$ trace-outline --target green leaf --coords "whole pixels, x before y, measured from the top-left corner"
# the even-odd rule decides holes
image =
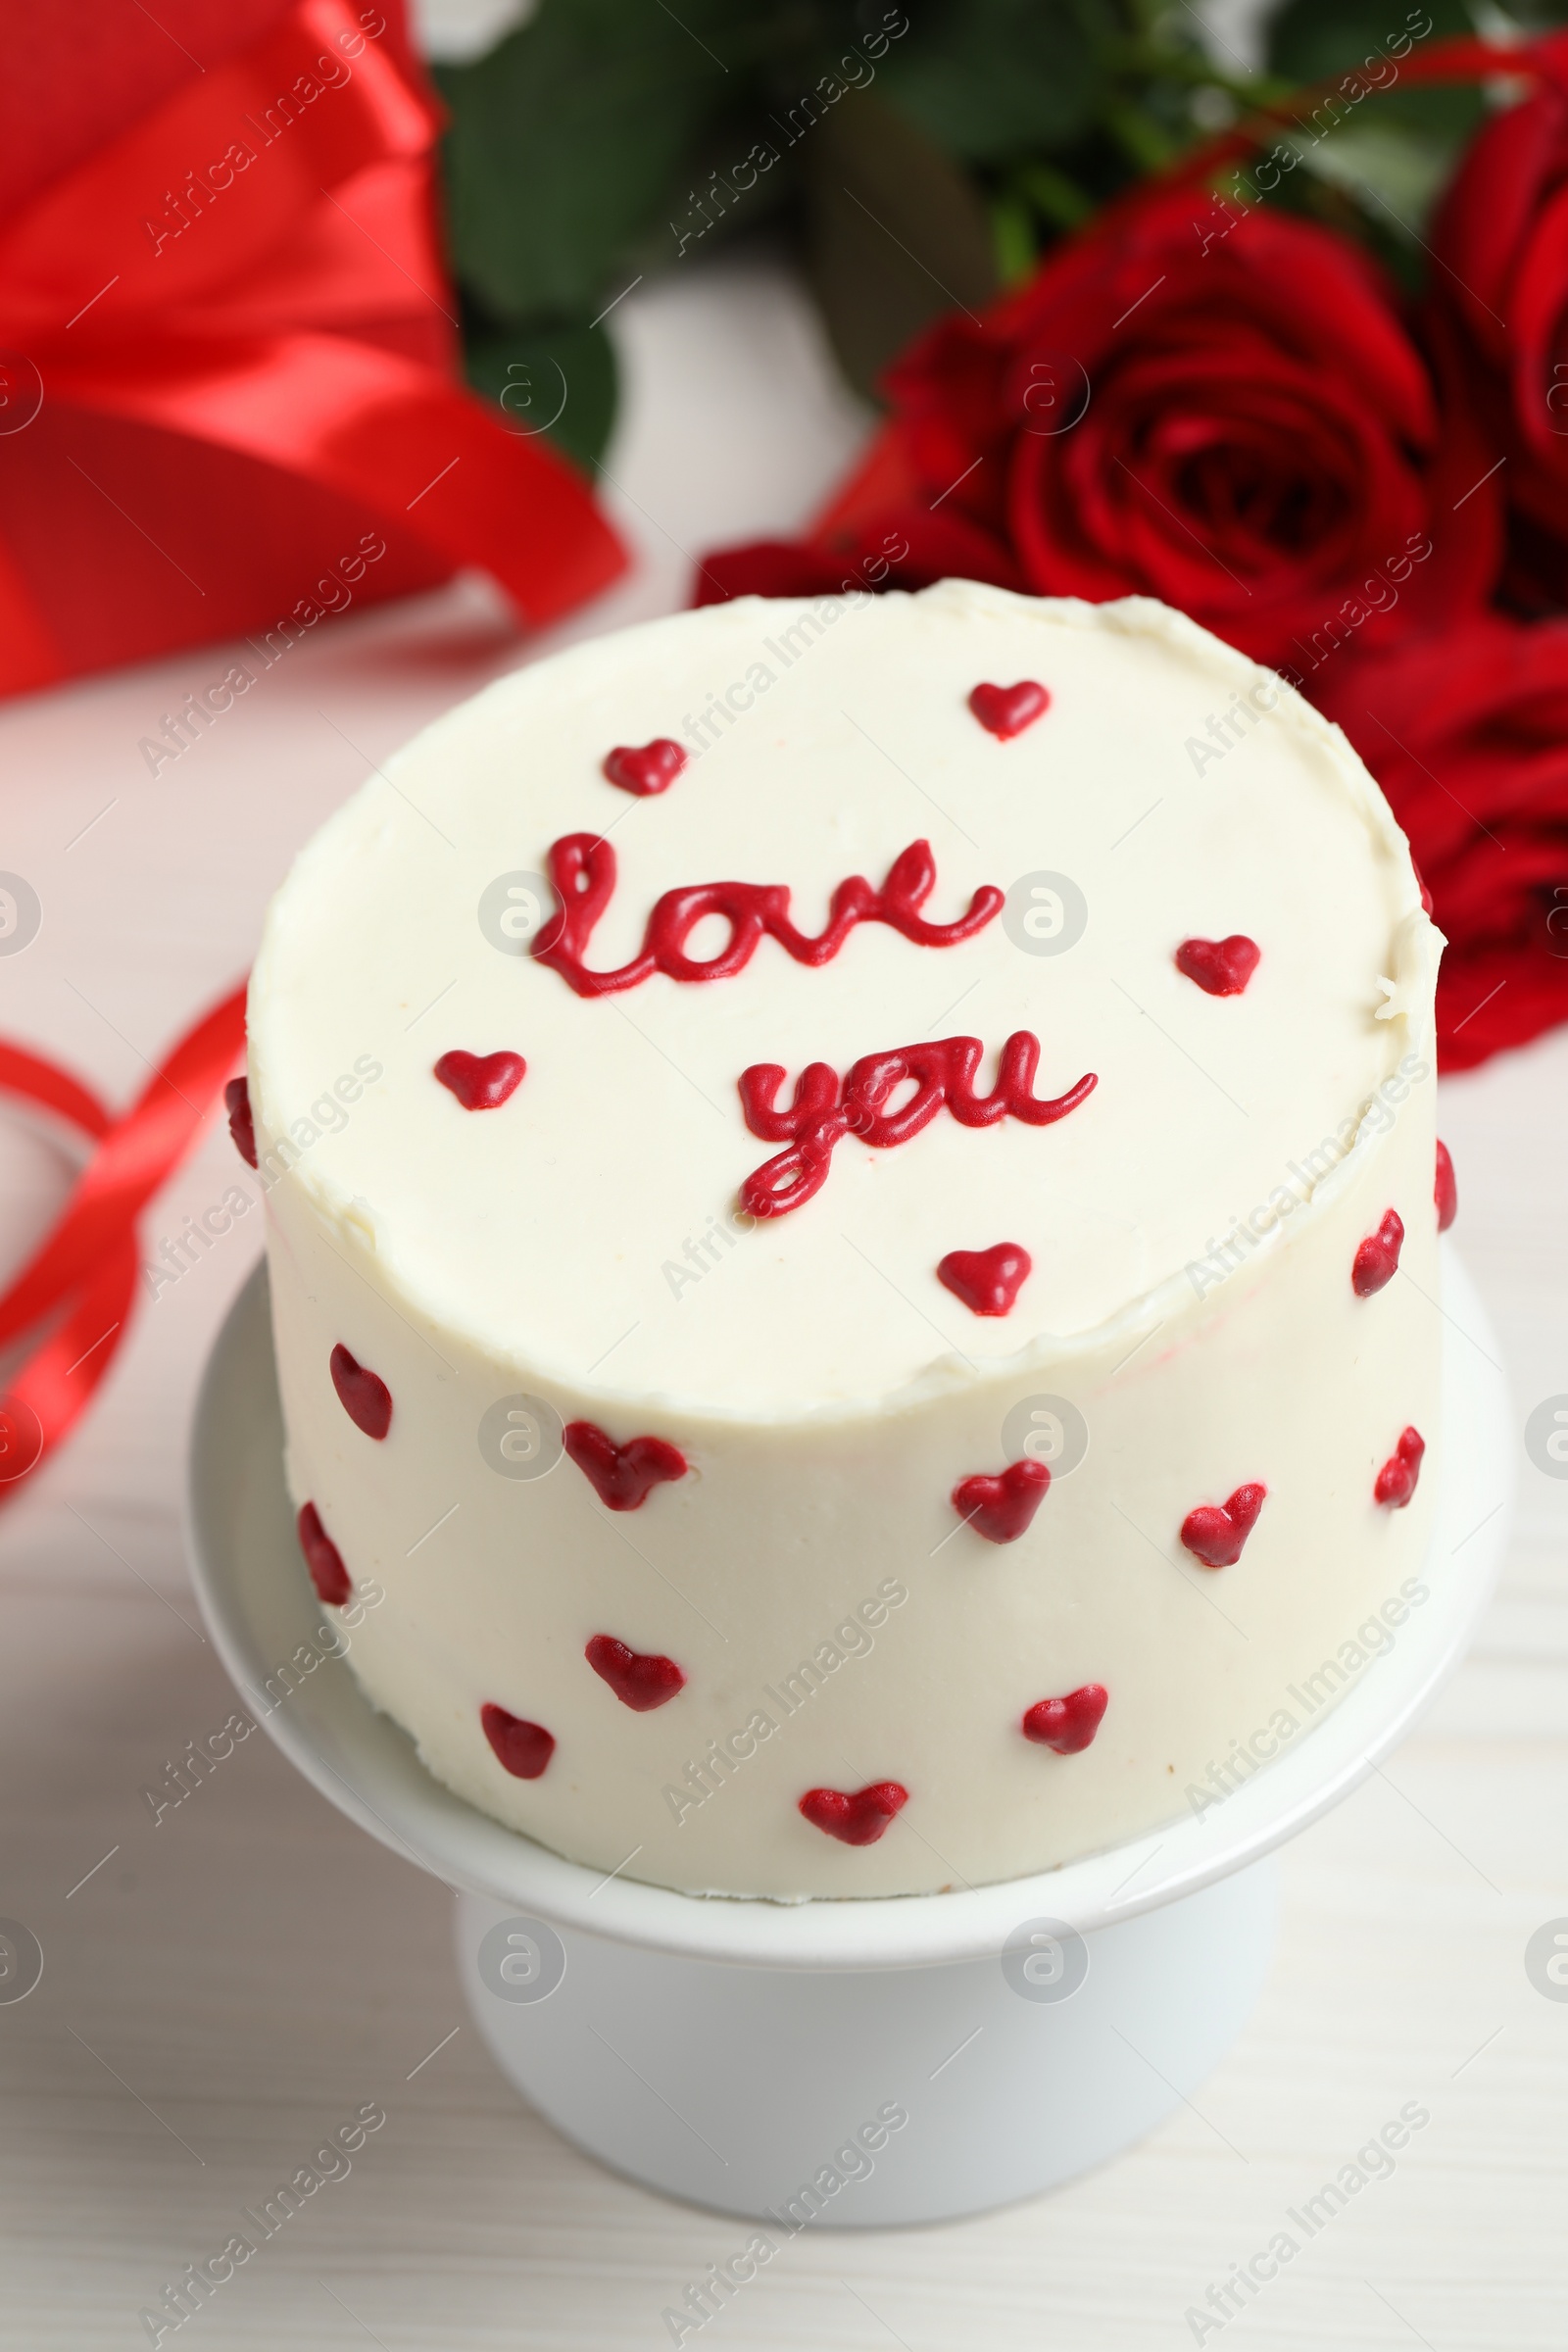
[[[1093,201],[1069,175],[1047,162],[1035,162],[1018,167],[1013,180],[1022,195],[1054,229],[1075,228],[1091,217],[1095,209]]]
[[[910,35],[888,53],[879,77],[884,94],[934,142],[960,158],[981,163],[1029,149],[1059,147],[1083,131],[1102,88],[1095,36],[1099,12],[1081,12],[1072,0],[931,0],[916,15]]]
[[[928,322],[956,307],[977,310],[999,287],[998,257],[986,204],[970,178],[937,146],[872,89],[847,98],[818,123],[797,151],[808,200],[808,269],[837,355],[852,383],[869,393],[884,365]]]
[[[1018,195],[999,194],[992,197],[989,208],[1000,277],[1004,287],[1020,283],[1030,275],[1034,268],[1038,251],[1030,207]]]
[[[729,49],[736,17],[722,0],[681,0],[679,20],[653,1],[630,7],[621,0],[545,0],[531,21],[473,66],[439,68],[437,78],[454,120],[445,146],[449,217],[457,272],[498,318],[593,312],[629,246],[667,199],[690,144],[732,102]]]
[[[1409,11],[1409,21],[1396,17],[1390,0],[1289,0],[1267,27],[1268,64],[1273,72],[1300,81],[1314,81],[1343,73],[1370,58],[1387,57],[1390,35],[1413,36],[1417,24],[1430,18],[1433,30],[1421,39],[1474,34],[1477,28],[1465,0],[1424,0],[1424,5]]]
[[[1173,158],[1187,142],[1160,122],[1151,108],[1140,106],[1125,98],[1113,98],[1106,103],[1102,117],[1105,127],[1138,171],[1148,172],[1155,171]]]
[[[1363,124],[1348,123],[1336,137],[1309,148],[1294,140],[1308,171],[1348,191],[1368,207],[1380,209],[1393,224],[1417,241],[1427,217],[1448,179],[1456,159],[1452,141],[1371,116]]]
[[[1420,258],[1429,215],[1488,111],[1487,94],[1478,82],[1406,88],[1399,77],[1429,41],[1477,31],[1476,13],[1461,0],[1429,0],[1397,19],[1377,0],[1292,0],[1270,27],[1270,62],[1279,72],[1332,87],[1310,105],[1305,92],[1294,109],[1303,135],[1289,134],[1309,175],[1350,197],[1374,241],[1407,283]],[[1517,6],[1510,21],[1497,14],[1481,27],[1494,33],[1525,16]],[[1308,201],[1304,179],[1291,199],[1293,206]],[[1417,36],[1401,58],[1391,45]]]
[[[465,358],[469,382],[482,396],[497,403],[509,427],[525,435],[542,434],[588,472],[602,456],[613,423],[617,387],[613,346],[605,329],[579,320],[540,320],[503,332],[473,334],[466,340]]]
[[[1271,61],[1282,71],[1330,86],[1321,94],[1303,92],[1293,108],[1302,134],[1286,133],[1309,175],[1349,195],[1380,246],[1402,248],[1401,273],[1420,251],[1429,214],[1487,113],[1487,96],[1479,83],[1403,87],[1399,76],[1427,40],[1475,32],[1471,13],[1461,0],[1433,0],[1397,21],[1379,11],[1378,0],[1293,0],[1272,26]],[[1390,44],[1409,38],[1424,22],[1432,26],[1400,57]]]
[[[1510,27],[1520,34],[1547,28],[1568,19],[1568,0],[1512,0],[1507,8],[1464,0],[1424,0],[1396,21],[1389,0],[1289,0],[1267,27],[1268,62],[1273,72],[1303,81],[1325,78],[1389,54],[1391,37],[1414,36],[1414,47],[1405,55],[1418,54],[1425,41],[1451,36],[1506,37]]]

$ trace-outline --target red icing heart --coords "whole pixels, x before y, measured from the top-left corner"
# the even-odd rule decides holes
[[[1052,1482],[1048,1465],[1028,1457],[1010,1465],[1000,1475],[977,1474],[964,1479],[952,1491],[953,1505],[980,1537],[998,1544],[1016,1541],[1027,1531]]]
[[[297,1520],[297,1537],[318,1596],[325,1604],[338,1607],[347,1601],[352,1592],[352,1584],[340,1552],[325,1532],[314,1502],[307,1502],[300,1510]]]
[[[1174,959],[1180,971],[1211,996],[1233,996],[1243,994],[1261,957],[1256,943],[1244,934],[1234,934],[1219,942],[1190,937],[1177,948]]]
[[[1064,1755],[1079,1752],[1092,1744],[1109,1700],[1105,1687],[1090,1683],[1062,1696],[1046,1698],[1029,1707],[1022,1720],[1023,1737]]]
[[[1020,1288],[1033,1267],[1029,1253],[1016,1244],[1001,1243],[981,1251],[953,1250],[942,1258],[937,1268],[938,1279],[978,1316],[1004,1317],[1011,1310]]]
[[[433,1066],[433,1074],[468,1111],[498,1107],[510,1098],[527,1071],[524,1056],[507,1050],[480,1056],[459,1049],[444,1054]]]
[[[1237,1488],[1224,1505],[1201,1505],[1189,1512],[1179,1532],[1183,1545],[1211,1570],[1233,1565],[1239,1560],[1266,1497],[1267,1488],[1255,1481]]]
[[[688,755],[681,743],[662,737],[641,747],[618,746],[612,750],[603,762],[603,773],[609,781],[635,796],[644,797],[662,793],[678,777],[688,762]]]
[[[231,1138],[242,1158],[254,1169],[259,1166],[253,1116],[249,1099],[247,1078],[241,1076],[228,1082],[224,1090],[224,1100]]]
[[[588,1663],[625,1705],[637,1712],[652,1711],[674,1697],[685,1685],[686,1678],[680,1667],[665,1655],[637,1653],[621,1642],[605,1634],[591,1638],[584,1652]]]
[[[603,1430],[586,1420],[566,1423],[563,1439],[565,1452],[590,1480],[605,1504],[614,1512],[640,1509],[651,1489],[660,1482],[680,1480],[689,1467],[678,1447],[653,1435],[635,1437],[619,1447]]]
[[[1438,1215],[1438,1227],[1440,1232],[1447,1230],[1454,1220],[1457,1208],[1456,1181],[1451,1157],[1445,1144],[1440,1140],[1436,1147],[1435,1200]]]
[[[388,1389],[378,1376],[363,1367],[342,1343],[333,1348],[330,1358],[331,1377],[340,1400],[349,1416],[366,1435],[377,1441],[386,1439],[392,1415],[392,1398]]]
[[[847,1793],[824,1788],[811,1788],[798,1801],[801,1814],[817,1829],[847,1844],[861,1846],[876,1842],[908,1799],[908,1789],[892,1781],[867,1786],[857,1792]]]
[[[1413,1426],[1407,1426],[1398,1440],[1396,1450],[1378,1473],[1374,1489],[1374,1499],[1378,1504],[1397,1508],[1406,1507],[1415,1493],[1426,1443]]]
[[[1363,1298],[1372,1296],[1388,1284],[1397,1269],[1404,1234],[1403,1222],[1392,1207],[1384,1216],[1375,1234],[1364,1239],[1357,1248],[1352,1265],[1352,1286],[1356,1295]]]
[[[1051,698],[1048,690],[1038,682],[1025,680],[1006,687],[984,683],[975,686],[968,699],[968,708],[986,730],[1004,741],[1017,736],[1038,719],[1048,708]]]
[[[556,1746],[555,1737],[540,1724],[517,1718],[498,1705],[487,1701],[479,1709],[482,1728],[496,1757],[510,1776],[532,1781],[544,1774]]]

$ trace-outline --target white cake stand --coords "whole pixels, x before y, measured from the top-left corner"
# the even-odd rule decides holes
[[[882,2226],[949,2219],[1025,2197],[1105,2161],[1151,2130],[1197,2087],[1241,2032],[1267,1973],[1277,1909],[1273,1850],[1339,1801],[1402,1739],[1467,1644],[1504,1551],[1514,1432],[1494,1340],[1476,1293],[1446,1243],[1444,1473],[1423,1605],[1325,1720],[1221,1802],[1134,1842],[1036,1877],[946,1895],[797,1903],[692,1897],[571,1864],[477,1812],[425,1774],[407,1736],[368,1702],[347,1664],[328,1658],[270,1712],[264,1686],[322,1623],[299,1558],[281,1469],[282,1433],[262,1264],[238,1297],[210,1357],[194,1420],[188,1539],[194,1581],[215,1643],[251,1709],[308,1779],[361,1827],[459,1889],[458,1958],[475,2022],[504,2073],[564,2133],[616,2170],[692,2202],[759,2219],[775,2244],[801,2226]]]

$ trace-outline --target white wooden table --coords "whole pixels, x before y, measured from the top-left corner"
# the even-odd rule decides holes
[[[182,2345],[327,2348],[649,2347],[671,2340],[660,2313],[746,2235],[735,2222],[667,2204],[596,2169],[514,2100],[466,2024],[450,1951],[449,1894],[347,1825],[257,1736],[156,1826],[143,1790],[230,1713],[231,1691],[194,1618],[177,1527],[187,1417],[202,1356],[260,1242],[253,1219],[149,1301],[90,1421],[0,1525],[0,1914],[27,1924],[47,1956],[37,1989],[0,2011],[0,2328],[17,2346],[127,2347],[150,2340],[138,2316],[368,2101],[387,2123],[178,2332]],[[1205,2297],[1410,2100],[1432,2121],[1224,2329],[1228,2345],[1559,2349],[1568,2335],[1563,2222],[1568,2010],[1527,1981],[1526,1939],[1568,1908],[1568,1486],[1534,1469],[1521,1452],[1518,1528],[1502,1591],[1476,1651],[1417,1740],[1285,1857],[1286,1912],[1277,1967],[1254,2024],[1194,2106],[1121,2163],[1042,2202],[944,2230],[801,2236],[704,2331],[705,2342],[947,2352],[1061,2344],[1086,2352],[1191,2343]],[[135,747],[183,694],[223,672],[220,648],[0,710],[0,866],[28,876],[45,906],[39,939],[0,966],[0,1032],[63,1057],[122,1102],[178,1031],[245,970],[266,900],[316,824],[412,729],[519,657],[476,585],[322,630],[154,781]],[[835,386],[804,306],[782,273],[732,266],[632,297],[615,315],[629,391],[609,498],[643,559],[638,575],[566,633],[594,631],[684,601],[688,550],[798,522],[840,469],[864,424]],[[1460,1172],[1460,1240],[1494,1313],[1520,1410],[1568,1388],[1568,1034],[1445,1089],[1442,1123]],[[16,1263],[59,1198],[65,1166],[22,1125],[0,1115],[0,1254]],[[148,1214],[145,1254],[226,1188],[231,1146],[219,1128]]]

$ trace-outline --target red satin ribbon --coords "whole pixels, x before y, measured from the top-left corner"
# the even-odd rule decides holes
[[[441,123],[433,100],[406,77],[386,41],[364,30],[380,19],[342,0],[301,0],[255,49],[211,69],[44,192],[0,234],[0,341],[37,368],[47,404],[177,433],[283,469],[385,518],[449,568],[475,564],[493,574],[529,623],[548,621],[606,585],[624,566],[624,553],[576,475],[540,441],[511,431],[439,368],[399,353],[430,346],[432,325],[452,308],[432,236],[429,155]],[[70,669],[16,551],[0,546],[0,692],[51,683]]]
[[[0,1505],[14,1496],[65,1438],[107,1373],[127,1332],[138,1276],[136,1216],[188,1152],[225,1077],[244,1048],[245,993],[241,988],[220,1003],[178,1042],[124,1116],[114,1120],[95,1094],[55,1063],[0,1041],[0,1091],[46,1109],[97,1145],[57,1223],[0,1298],[0,1346],[56,1317],[52,1330],[31,1350],[0,1398]]]

